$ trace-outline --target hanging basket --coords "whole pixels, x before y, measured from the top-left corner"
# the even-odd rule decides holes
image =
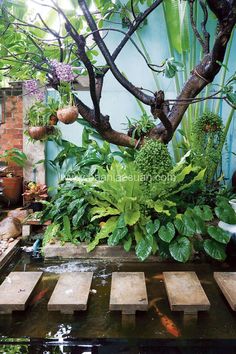
[[[48,129],[47,128],[46,126],[36,126],[34,127],[29,127],[28,130],[29,135],[32,139],[37,140],[42,140],[47,134]]]
[[[66,107],[58,110],[57,112],[57,116],[58,120],[65,124],[71,124],[75,122],[78,116],[78,108],[75,106],[69,106],[71,107]]]

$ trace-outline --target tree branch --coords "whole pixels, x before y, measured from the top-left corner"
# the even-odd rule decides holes
[[[94,115],[94,111],[92,110],[86,105],[76,96],[75,99],[76,104],[78,108],[79,114],[87,121],[88,121],[91,126],[95,128],[104,139],[109,142],[115,144],[119,146],[123,146],[130,147],[134,148],[137,144],[138,143],[136,139],[134,139],[123,133],[113,130],[109,122],[109,117],[101,114],[100,119],[99,125],[98,125]]]
[[[97,31],[97,27],[95,22],[89,10],[85,1],[83,0],[78,0],[79,4],[87,22],[90,28],[94,33],[93,35],[94,39],[102,53],[114,76],[120,84],[130,92],[134,96],[142,102],[150,106],[155,103],[155,98],[145,94],[142,92],[125,78],[121,73],[115,64],[113,59],[105,43],[101,37],[99,32]]]
[[[228,42],[230,38],[233,29],[236,23],[236,0],[231,0],[231,6],[227,15],[220,5],[226,1],[214,1],[214,5],[212,1],[213,0],[207,0],[207,3],[211,4],[211,8],[214,6],[214,13],[219,15],[218,19],[220,22],[220,30],[216,38],[211,52],[205,55],[201,62],[194,69],[191,76],[185,84],[180,94],[177,98],[177,102],[173,106],[168,117],[172,124],[173,130],[174,132],[182,120],[183,116],[189,105],[189,101],[179,106],[178,101],[183,101],[187,99],[196,97],[203,89],[206,85],[212,82],[222,66],[219,64],[223,62]],[[160,124],[152,130],[151,134],[157,138],[166,132],[163,124]],[[224,18],[223,22],[220,21]]]

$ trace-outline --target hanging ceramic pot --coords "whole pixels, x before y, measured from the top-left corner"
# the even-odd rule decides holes
[[[75,122],[78,116],[78,108],[75,106],[71,106],[69,107],[65,107],[57,111],[57,116],[58,120],[64,123],[65,124],[71,124]]]
[[[30,137],[35,140],[40,140],[44,138],[46,136],[47,132],[47,127],[45,126],[33,126],[28,128],[28,132]]]

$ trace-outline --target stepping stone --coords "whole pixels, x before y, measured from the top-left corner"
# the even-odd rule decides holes
[[[93,274],[92,272],[71,272],[62,274],[59,279],[51,297],[48,303],[48,311],[59,311],[64,314],[72,314],[76,311],[84,311],[87,309],[87,305]]]
[[[112,275],[111,289],[110,300],[110,310],[122,311],[122,314],[135,314],[137,310],[140,311],[148,311],[148,302],[146,286],[145,281],[145,276],[143,272],[113,272]]]
[[[236,311],[236,272],[214,272],[214,278],[216,281],[222,292],[227,300],[233,311]]]
[[[24,311],[29,301],[31,295],[34,289],[38,283],[43,273],[41,272],[11,272],[6,278],[0,287],[0,313],[5,314],[10,314],[14,311]]]
[[[165,285],[170,305],[171,311],[184,311],[184,314],[191,314],[196,315],[200,311],[206,311],[210,309],[210,303],[195,272],[163,272]]]

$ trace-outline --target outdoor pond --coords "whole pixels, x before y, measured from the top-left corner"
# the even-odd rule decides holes
[[[61,263],[45,263],[41,260],[32,259],[30,255],[22,252],[5,270],[3,269],[0,275],[0,283],[12,271],[44,271],[43,277],[35,290],[28,308],[23,312],[16,312],[11,315],[0,315],[0,337],[5,338],[20,338],[24,337],[45,340],[54,340],[61,343],[66,340],[85,339],[111,339],[115,340],[128,339],[163,341],[174,340],[181,342],[221,340],[230,341],[235,339],[236,318],[213,278],[213,271],[232,271],[234,267],[227,264],[208,264],[144,263],[137,262],[129,263],[106,262],[95,260],[80,260]],[[163,280],[162,271],[190,270],[196,272],[207,295],[211,304],[210,312],[200,312],[197,319],[188,318],[184,320],[183,313],[171,313]],[[111,284],[111,274],[115,271],[141,271],[145,272],[147,290],[150,307],[148,312],[137,312],[135,324],[124,317],[122,321],[121,312],[109,312],[109,300]],[[58,312],[48,312],[47,304],[54,288],[61,273],[79,271],[84,272],[89,271],[94,273],[88,305],[88,310],[83,312],[77,312],[73,315],[64,315]],[[166,320],[164,325],[160,317],[164,316]]]

